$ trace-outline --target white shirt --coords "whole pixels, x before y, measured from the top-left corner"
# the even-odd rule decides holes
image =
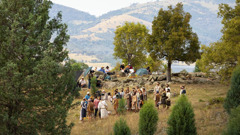
[[[168,97],[167,100],[169,101],[171,97],[171,93],[169,92],[167,92],[166,95]]]
[[[81,79],[80,82],[82,84],[86,84],[86,81]]]
[[[106,74],[107,73],[111,71],[108,69],[105,70]]]
[[[167,92],[168,88],[171,92],[171,88],[170,87],[166,87],[165,90]]]
[[[154,89],[155,94],[158,90],[159,93],[161,86],[160,85],[158,86],[157,84],[154,88]]]

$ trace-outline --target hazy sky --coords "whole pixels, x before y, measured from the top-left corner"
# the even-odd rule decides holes
[[[129,6],[130,5],[133,3],[143,3],[151,1],[157,1],[155,0],[51,0],[55,3],[63,5],[74,8],[79,10],[84,11],[96,16],[99,16],[103,14],[108,12],[109,11],[118,9]]]

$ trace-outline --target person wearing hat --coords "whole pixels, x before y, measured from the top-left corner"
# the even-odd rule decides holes
[[[102,73],[106,73],[104,67],[100,67],[102,68],[98,71],[104,72]]]
[[[86,87],[86,83],[87,84],[85,80],[84,81],[84,77],[83,76],[79,82],[81,87],[82,88]]]
[[[87,107],[86,98],[83,98],[83,101],[81,101],[81,105],[80,116],[80,120],[83,121],[86,116],[87,111]]]
[[[92,88],[91,87],[91,80],[93,77],[93,73],[95,72],[91,70],[88,75],[87,77],[88,79],[88,89]]]
[[[90,99],[90,92],[87,92],[87,95],[85,96],[86,100]]]
[[[88,99],[87,112],[87,116],[88,114],[89,119],[92,119],[94,112],[94,104],[91,99]]]

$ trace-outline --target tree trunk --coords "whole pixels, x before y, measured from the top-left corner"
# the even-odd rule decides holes
[[[171,63],[172,62],[168,61],[167,66],[167,82],[171,82]]]

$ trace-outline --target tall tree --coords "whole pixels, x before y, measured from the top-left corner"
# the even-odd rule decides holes
[[[233,69],[240,63],[240,11],[240,0],[236,0],[236,4],[234,8],[226,4],[221,4],[219,7],[219,14],[218,12],[219,17],[222,17],[222,22],[223,26],[222,31],[223,34],[221,39],[217,42],[213,43],[208,47],[204,46],[200,49],[202,49],[203,53],[200,60],[198,61],[200,69],[204,72],[208,72],[213,69],[219,73],[222,77],[222,81],[230,80]]]
[[[240,125],[239,127],[240,123],[240,104],[239,106],[233,109],[232,109],[230,117],[228,121],[227,128],[225,132],[224,131],[223,135],[239,135],[240,133]]]
[[[197,58],[200,58],[199,48],[199,43],[197,34],[192,32],[192,29],[189,23],[191,18],[191,17],[190,13],[186,12],[184,12],[182,3],[178,3],[174,9],[172,6],[168,6],[168,10],[164,10],[161,8],[159,12],[157,17],[155,17],[152,23],[152,33],[153,34],[149,35],[147,49],[150,54],[150,55],[154,60],[159,59],[166,59],[168,68],[167,69],[167,81],[171,81],[171,65],[173,61],[185,61],[186,63],[190,63],[195,62]]]
[[[181,95],[181,96],[177,101],[174,107],[173,108],[171,115],[169,117],[168,121],[168,125],[167,134],[170,135],[196,135],[197,133],[196,126],[195,128],[195,123],[194,112],[192,107],[190,103],[185,95]]]
[[[0,69],[0,126],[1,134],[70,134],[72,124],[68,125],[66,121],[67,114],[73,100],[72,94],[69,94],[72,90],[74,86],[73,81],[73,76],[70,64],[61,65],[60,63],[68,59],[68,53],[64,48],[69,38],[67,34],[67,26],[61,23],[61,15],[59,12],[56,17],[50,19],[49,14],[49,9],[51,8],[52,2],[48,0],[0,0],[0,7]]]
[[[145,25],[143,25],[139,23],[136,24],[132,22],[126,22],[125,25],[121,26],[118,26],[115,32],[114,43],[113,43],[115,46],[114,50],[114,54],[115,58],[119,58],[123,60],[124,63],[132,64],[131,65],[136,67],[140,65],[145,59],[146,58],[144,48],[145,48],[144,45],[145,44],[148,31],[148,30]]]

